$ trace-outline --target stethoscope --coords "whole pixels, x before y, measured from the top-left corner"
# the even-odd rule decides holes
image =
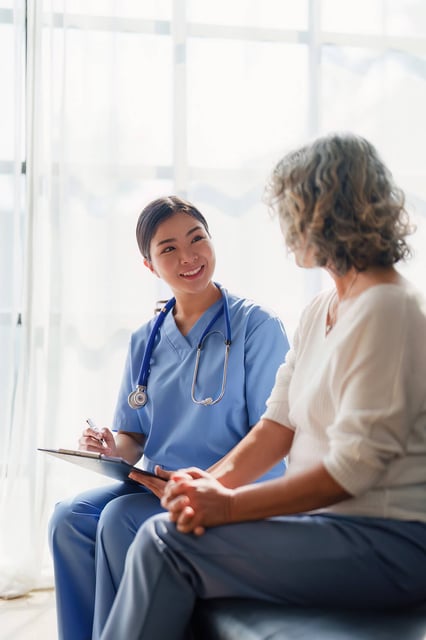
[[[220,284],[214,282],[222,294],[223,304],[205,329],[201,337],[197,347],[196,359],[191,389],[191,398],[194,403],[198,405],[210,406],[218,403],[223,398],[225,391],[227,377],[229,354],[231,342],[231,328],[229,306],[227,294]],[[207,337],[220,331],[210,331],[211,328],[223,312],[226,328],[226,336],[224,336],[225,351],[221,389],[217,398],[207,397],[203,399],[196,399],[195,395],[195,391],[201,354],[203,348]],[[167,314],[175,304],[176,300],[173,296],[165,305],[159,313],[149,337],[143,358],[137,385],[135,390],[129,394],[128,399],[129,406],[134,409],[138,409],[144,406],[147,402],[147,384],[150,371],[150,363],[153,351],[156,336]]]

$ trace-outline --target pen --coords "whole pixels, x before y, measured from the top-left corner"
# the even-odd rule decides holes
[[[90,418],[88,418],[87,420],[86,418],[86,423],[89,425],[92,430],[99,434],[100,434],[100,430]],[[106,445],[106,443],[103,437],[102,437],[98,439],[100,440],[99,441],[102,445]]]

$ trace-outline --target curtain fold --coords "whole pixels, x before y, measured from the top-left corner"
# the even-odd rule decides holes
[[[45,516],[44,512],[45,478],[43,461],[35,455],[38,437],[45,424],[49,381],[47,376],[51,330],[49,315],[49,294],[52,270],[50,220],[51,187],[43,168],[48,163],[49,145],[45,144],[41,119],[44,104],[41,88],[37,83],[41,67],[41,30],[42,12],[40,3],[28,3],[26,16],[23,11],[24,3],[15,3],[15,38],[26,38],[27,51],[25,91],[17,95],[17,111],[26,114],[26,179],[25,183],[26,215],[18,233],[23,247],[22,276],[23,287],[20,302],[19,322],[15,339],[16,374],[13,392],[9,397],[10,409],[8,424],[10,431],[5,439],[4,448],[6,463],[3,469],[2,488],[2,499],[0,507],[1,527],[0,596],[11,597],[21,595],[40,583],[40,577],[44,543]],[[17,76],[22,74],[23,66],[17,61]],[[22,199],[17,193],[14,206],[19,207]],[[23,219],[21,214],[15,214],[14,219],[18,224]],[[23,28],[26,20],[26,33]]]

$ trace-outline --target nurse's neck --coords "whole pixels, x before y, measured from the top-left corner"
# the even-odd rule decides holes
[[[173,309],[173,314],[176,324],[183,336],[187,335],[198,320],[215,302],[221,298],[221,291],[211,282],[202,292],[190,293],[175,292],[176,303]]]

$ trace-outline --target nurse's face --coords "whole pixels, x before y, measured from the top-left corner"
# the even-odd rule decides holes
[[[216,262],[214,249],[210,237],[201,222],[186,213],[177,213],[160,224],[151,242],[150,249],[151,261],[145,260],[145,265],[153,272],[167,283],[174,292],[194,293],[203,290],[211,281],[214,271]]]

